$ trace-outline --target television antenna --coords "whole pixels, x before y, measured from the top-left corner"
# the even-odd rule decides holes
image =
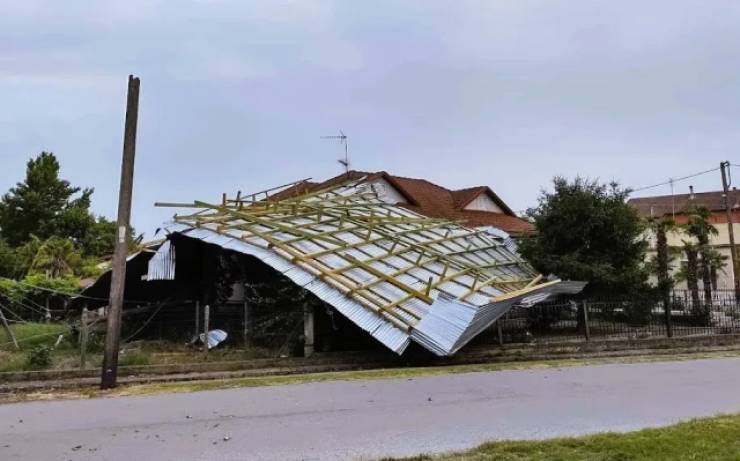
[[[345,173],[349,173],[349,169],[348,146],[348,137],[344,134],[342,130],[339,130],[339,135],[321,136],[322,139],[334,139],[339,140],[340,144],[344,144],[344,159],[338,159],[338,162],[345,168]]]

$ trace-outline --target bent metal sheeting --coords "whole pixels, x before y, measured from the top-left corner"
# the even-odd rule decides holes
[[[472,229],[455,222],[425,217],[384,200],[384,191],[376,185],[364,184],[359,180],[329,189],[295,197],[270,196],[270,192],[229,198],[224,194],[220,203],[162,204],[156,205],[199,208],[195,214],[175,215],[174,222],[166,226],[168,233],[178,233],[258,258],[332,306],[395,352],[401,354],[412,340],[438,355],[451,355],[518,302],[541,298],[563,289],[557,280],[546,282],[514,252],[483,230]],[[169,253],[151,260],[174,265]]]

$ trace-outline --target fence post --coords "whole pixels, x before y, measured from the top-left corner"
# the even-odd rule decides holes
[[[249,306],[246,298],[243,303],[243,344],[245,348],[249,345]]]
[[[50,323],[51,319],[51,314],[49,300],[49,299],[48,295],[45,299],[45,310],[44,319],[45,323]]]
[[[664,306],[665,319],[666,329],[666,333],[668,338],[672,338],[673,336],[672,322],[671,313],[671,304],[669,303],[668,305]]]
[[[504,345],[504,341],[501,323],[500,324],[500,320],[497,320],[496,322],[497,330],[499,345],[502,346]]]
[[[200,301],[196,299],[195,304],[195,324],[194,335],[197,342],[197,337],[198,337],[201,326],[200,321]]]
[[[84,370],[86,366],[86,356],[88,340],[89,331],[88,320],[88,311],[86,307],[83,307],[81,315],[80,324],[80,369]]]
[[[305,304],[303,310],[304,308],[304,357],[310,357],[314,352],[314,311],[313,306]]]
[[[208,336],[210,316],[210,307],[207,303],[204,307],[204,316],[203,329],[204,337],[203,341],[204,345],[204,356],[207,360],[209,350],[208,343]]]
[[[585,337],[586,341],[590,341],[591,336],[590,331],[589,319],[588,314],[588,305],[587,301],[584,300],[582,303],[583,308],[584,326]]]

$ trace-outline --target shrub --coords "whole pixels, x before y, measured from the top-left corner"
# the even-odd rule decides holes
[[[561,313],[562,309],[560,306],[540,305],[538,306],[533,306],[527,309],[527,328],[533,331],[542,332],[550,330],[553,324],[554,324],[561,320]]]
[[[28,355],[27,359],[27,363],[30,368],[39,369],[43,368],[47,368],[51,365],[52,361],[52,355],[53,347],[46,345],[40,345],[33,348]]]
[[[632,301],[625,303],[623,308],[627,323],[631,325],[646,325],[650,323],[652,316],[653,304],[649,301]]]

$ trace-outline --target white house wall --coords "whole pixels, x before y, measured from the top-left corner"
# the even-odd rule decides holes
[[[399,203],[404,204],[408,202],[401,193],[387,181],[385,179],[379,178],[371,183],[381,188],[378,191],[382,198],[385,202],[394,204]]]
[[[468,204],[464,209],[467,210],[483,211],[501,213],[505,212],[486,194],[481,194]]]

